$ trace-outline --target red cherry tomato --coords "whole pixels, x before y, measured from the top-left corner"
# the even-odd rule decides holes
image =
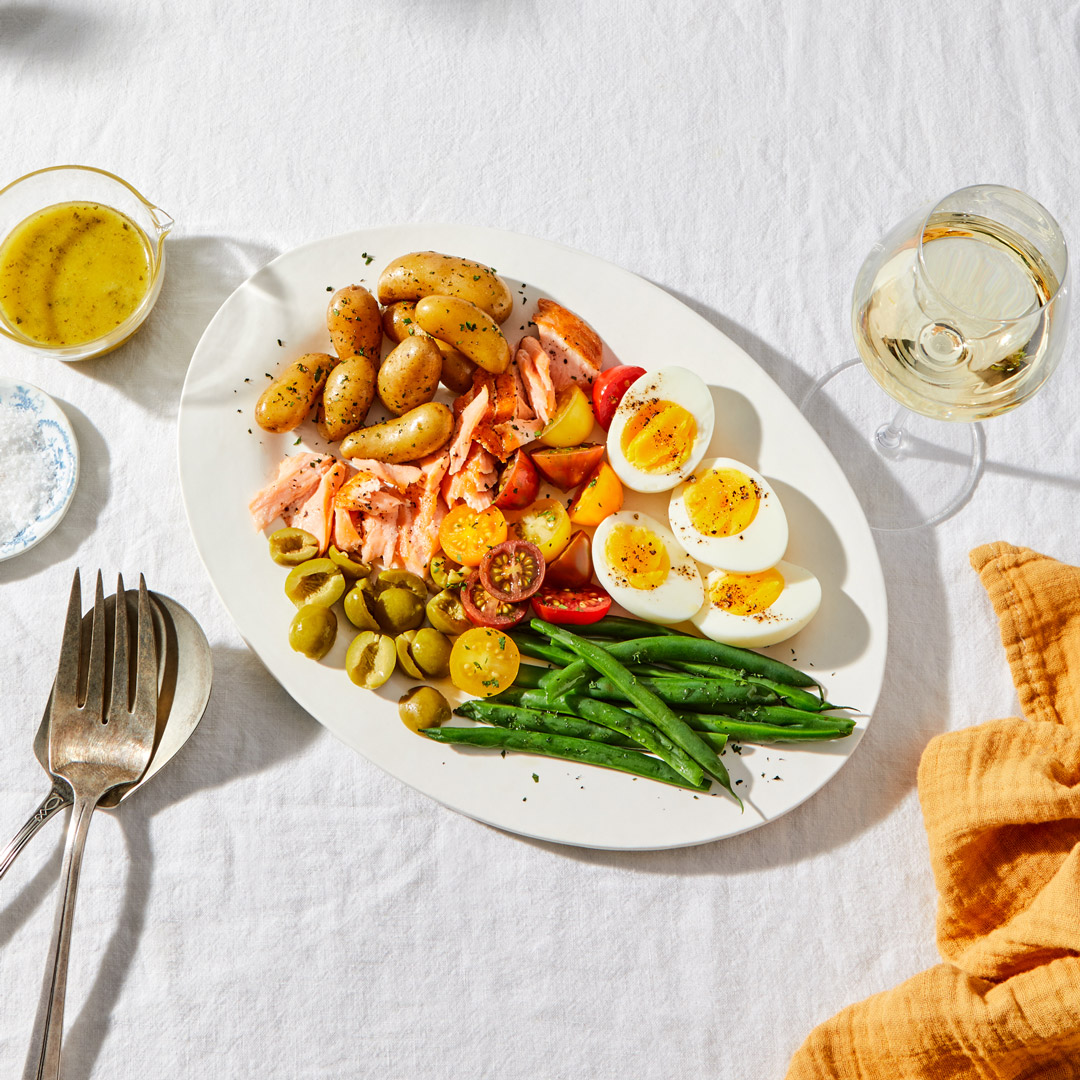
[[[593,564],[591,554],[591,542],[588,534],[583,531],[575,531],[567,546],[557,558],[548,564],[544,580],[548,585],[570,587],[582,586],[588,583],[592,575]]]
[[[631,384],[645,374],[645,369],[637,366],[618,366],[599,373],[592,387],[595,418],[604,430],[608,430],[615,412],[622,398]]]
[[[522,621],[527,613],[529,605],[525,602],[515,603],[497,599],[485,590],[478,571],[474,570],[461,588],[460,598],[467,616],[475,625],[497,629],[507,629]]]
[[[497,600],[514,603],[528,599],[541,587],[545,576],[545,562],[539,547],[532,543],[521,540],[509,540],[495,547],[485,555],[479,566],[480,579],[486,592]]]
[[[513,452],[508,460],[501,476],[494,500],[494,505],[499,508],[512,510],[523,509],[535,501],[539,488],[539,475],[529,455],[520,449]]]
[[[539,472],[548,480],[563,491],[567,491],[581,484],[603,458],[604,446],[597,444],[583,444],[578,446],[570,447],[546,448],[533,453],[533,462]]]
[[[545,586],[531,598],[531,604],[537,616],[551,623],[581,625],[597,622],[606,615],[612,604],[611,597],[597,586],[587,584],[571,588]]]

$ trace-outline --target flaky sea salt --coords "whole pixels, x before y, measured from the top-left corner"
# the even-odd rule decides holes
[[[0,546],[13,540],[22,529],[35,521],[49,506],[58,483],[57,464],[48,444],[39,429],[37,417],[29,410],[0,400]]]

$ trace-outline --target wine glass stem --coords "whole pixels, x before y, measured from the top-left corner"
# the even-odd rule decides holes
[[[901,447],[904,433],[903,428],[906,421],[910,414],[909,410],[901,407],[888,422],[880,426],[875,433],[875,439],[879,447],[884,450],[891,451],[897,450]]]

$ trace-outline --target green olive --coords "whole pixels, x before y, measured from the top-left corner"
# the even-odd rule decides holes
[[[428,686],[418,686],[410,689],[399,701],[399,715],[405,726],[416,732],[423,728],[438,727],[451,718],[451,708],[444,696],[435,688]]]
[[[337,627],[337,617],[329,608],[309,603],[299,608],[292,620],[289,632],[289,643],[293,649],[312,659],[321,659],[331,648],[335,640]]]
[[[384,570],[379,575],[376,586],[378,592],[393,588],[403,588],[411,591],[417,595],[421,600],[426,602],[428,595],[427,587],[422,578],[410,572],[402,570]]]
[[[428,573],[438,590],[463,584],[470,571],[441,554],[433,557],[429,566]]]
[[[424,616],[424,603],[414,592],[406,588],[392,587],[379,594],[374,603],[374,614],[382,632],[396,635],[420,626]]]
[[[371,572],[371,565],[352,559],[349,554],[340,551],[333,545],[329,545],[328,556],[331,561],[340,568],[347,579],[354,580],[367,577]]]
[[[446,636],[436,629],[424,628],[416,631],[409,645],[411,659],[424,676],[431,678],[446,678],[449,674],[449,659],[451,651],[451,645]]]
[[[356,636],[347,650],[345,662],[346,672],[353,683],[364,688],[373,689],[383,685],[390,677],[395,668],[397,656],[393,639],[388,636],[372,632],[363,632]]]
[[[319,549],[318,539],[306,530],[291,528],[281,528],[269,536],[269,548],[271,559],[281,565],[296,566],[317,556]]]
[[[286,594],[298,607],[312,603],[328,608],[341,597],[345,590],[345,579],[340,568],[329,559],[323,558],[310,560],[294,568],[286,578],[285,587]]]
[[[423,678],[424,676],[411,655],[411,644],[418,631],[410,630],[398,635],[395,642],[398,663],[407,674],[414,678]]]
[[[428,620],[434,628],[444,634],[455,636],[464,632],[473,625],[467,617],[457,589],[446,588],[430,599],[425,607]]]
[[[352,587],[344,597],[344,607],[345,615],[353,625],[359,629],[375,631],[379,629],[378,623],[371,610],[373,603],[370,592],[364,589],[363,581]]]

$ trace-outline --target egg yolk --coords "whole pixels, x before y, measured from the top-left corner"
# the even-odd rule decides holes
[[[777,569],[773,568],[762,572],[753,574],[728,573],[712,585],[709,591],[709,598],[712,604],[725,610],[734,615],[751,616],[767,610],[780,596],[784,588],[784,578]]]
[[[738,470],[727,468],[712,469],[689,485],[685,492],[684,501],[690,521],[697,532],[705,536],[728,537],[742,533],[757,516],[761,495],[759,487],[750,477]]]
[[[642,526],[620,524],[613,527],[606,541],[604,550],[607,563],[611,569],[620,579],[620,584],[639,590],[653,590],[662,585],[670,573],[670,562],[665,544],[654,532]]]
[[[693,415],[682,406],[670,401],[658,399],[647,401],[628,421],[621,435],[621,448],[628,463],[642,472],[655,474],[670,473],[683,464],[691,455],[696,435],[696,425]]]

